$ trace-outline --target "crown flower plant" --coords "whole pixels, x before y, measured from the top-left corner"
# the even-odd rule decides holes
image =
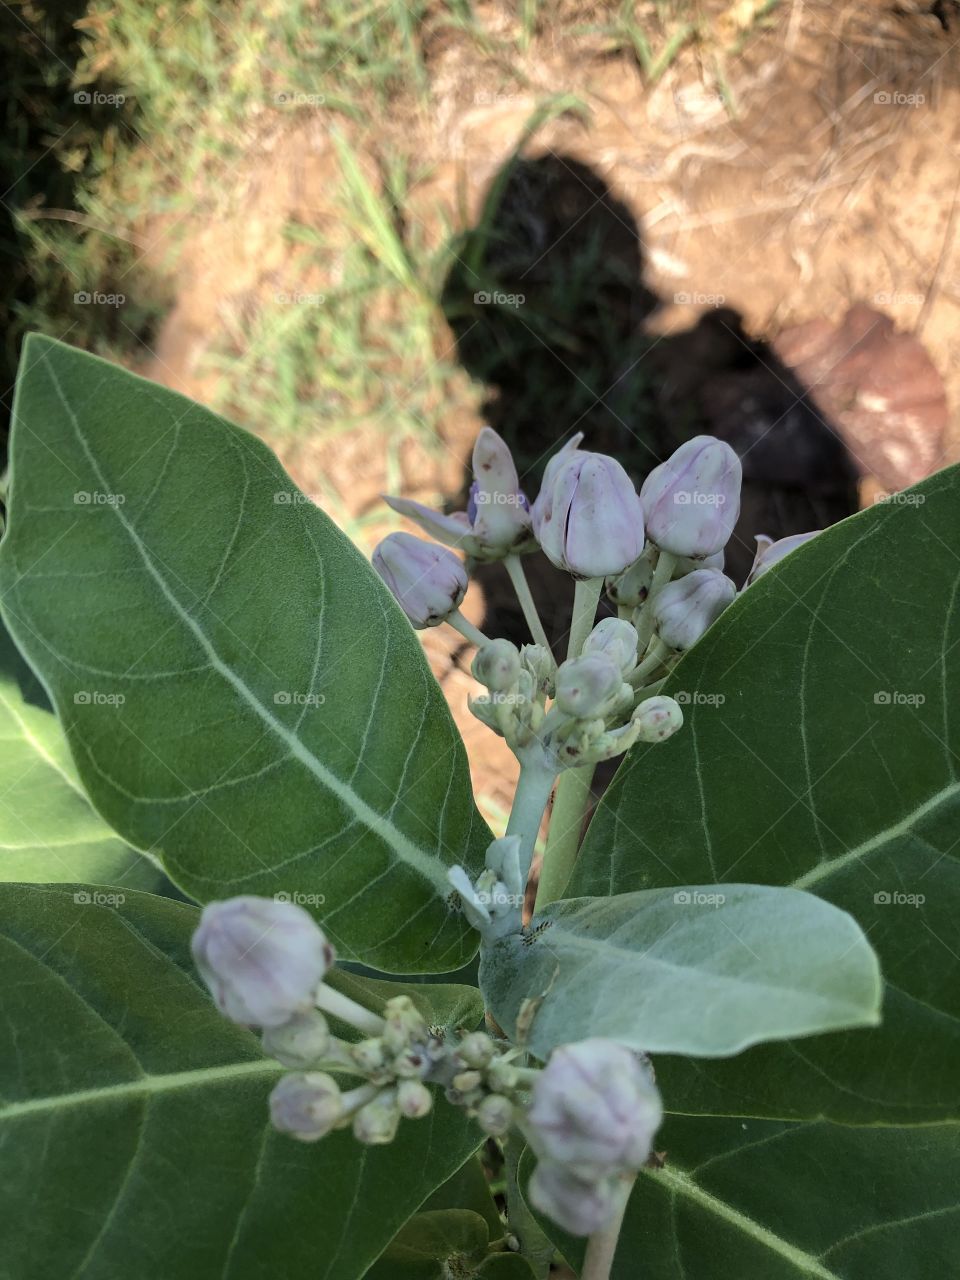
[[[794,1274],[887,1280],[960,1268],[950,1217],[960,1163],[956,1150],[952,845],[958,649],[953,625],[960,482],[954,468],[820,533],[759,542],[746,590],[739,573],[741,460],[725,442],[700,434],[638,476],[575,433],[546,460],[540,486],[489,426],[476,439],[466,509],[449,515],[398,496],[386,499],[398,523],[366,557],[297,489],[262,443],[199,406],[58,342],[30,338],[17,391],[7,522],[0,549],[0,605],[9,636],[2,702],[10,761],[3,804],[5,1017],[11,1051],[0,1062],[8,1224],[7,1271],[21,1280],[67,1275],[302,1280],[390,1280],[409,1273],[486,1280],[629,1280],[683,1272],[686,1280],[772,1280]],[[504,812],[474,790],[464,741],[419,643],[422,629],[452,627],[469,693],[452,695],[452,712],[514,757]],[[479,567],[511,584],[520,607],[509,636],[460,612]],[[537,589],[555,592],[548,635],[526,575],[538,551],[554,566]]]

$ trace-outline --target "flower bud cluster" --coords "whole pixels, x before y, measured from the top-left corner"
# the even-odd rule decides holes
[[[649,1060],[614,1041],[596,1038],[557,1048],[533,1083],[531,1103],[520,1123],[538,1160],[528,1188],[532,1204],[576,1235],[589,1235],[601,1229],[616,1215],[625,1191],[624,1178],[630,1178],[649,1160],[654,1136],[662,1120],[662,1104]]]

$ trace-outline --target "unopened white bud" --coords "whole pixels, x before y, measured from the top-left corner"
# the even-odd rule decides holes
[[[406,1049],[415,1042],[425,1040],[428,1030],[426,1022],[410,998],[406,996],[397,996],[387,1001],[384,1010],[385,1027],[383,1033],[383,1043],[388,1052],[399,1053]]]
[[[211,992],[219,1009],[231,1020],[248,1026],[277,1027],[313,1007],[316,990],[335,959],[334,952],[311,915],[298,904],[253,896],[242,896],[206,905],[190,945],[198,971]]]
[[[653,1137],[663,1118],[660,1095],[640,1057],[625,1047],[610,1040],[594,1038],[557,1048],[534,1082],[531,1103],[524,1126],[533,1149],[540,1157],[576,1167],[581,1174],[638,1170],[649,1157]]]
[[[683,714],[681,706],[670,696],[658,695],[644,700],[635,710],[631,721],[638,726],[638,740],[647,743],[654,743],[664,741],[680,729],[683,723]]]
[[[612,617],[608,617],[600,621],[589,634],[584,644],[583,654],[601,654],[607,657],[617,665],[623,677],[627,676],[638,663],[638,634],[635,627],[628,621]]]
[[[621,465],[611,457],[574,449],[553,471],[548,467],[541,492],[532,510],[534,532],[548,558],[558,567],[582,579],[619,574],[638,559],[644,548],[644,522],[642,505],[631,480]]]
[[[469,1070],[458,1073],[454,1076],[451,1083],[454,1089],[461,1093],[466,1094],[479,1087],[483,1079],[482,1073],[478,1070]]]
[[[724,442],[709,436],[698,436],[678,448],[670,458],[651,472],[640,489],[646,518],[648,538],[660,549],[675,555],[702,559],[722,549],[729,540],[739,514],[742,468],[736,453]]]
[[[622,1191],[619,1177],[609,1175],[596,1179],[580,1176],[564,1164],[542,1159],[535,1168],[528,1185],[529,1199],[534,1206],[571,1234],[578,1236],[589,1236],[600,1230],[610,1222],[620,1207]]]
[[[304,1142],[318,1141],[333,1130],[342,1119],[344,1110],[342,1095],[336,1081],[327,1073],[311,1072],[303,1074],[291,1074],[283,1076],[271,1092],[270,1105],[271,1122],[276,1129]]]
[[[403,532],[389,534],[379,543],[373,554],[372,565],[384,581],[415,628],[422,629],[438,625],[459,607],[467,590],[468,580],[463,564],[452,551]]]
[[[736,587],[729,578],[712,570],[697,570],[665,586],[657,592],[651,606],[655,630],[662,641],[671,648],[682,652],[691,648],[736,597]]]
[[[487,1082],[489,1087],[500,1093],[511,1093],[516,1089],[520,1078],[518,1070],[513,1064],[498,1058],[490,1064],[487,1070]]]
[[[430,1091],[421,1081],[412,1079],[403,1079],[397,1087],[397,1100],[400,1111],[403,1116],[410,1119],[422,1118],[428,1114],[432,1108],[433,1102],[433,1097]]]
[[[288,1022],[279,1027],[266,1028],[262,1037],[263,1050],[285,1066],[303,1069],[310,1067],[325,1058],[331,1046],[332,1040],[326,1018],[316,1009],[296,1015]]]
[[[475,1118],[481,1129],[486,1133],[495,1137],[502,1137],[507,1133],[513,1124],[515,1107],[506,1097],[499,1094],[490,1094],[479,1103],[476,1109]]]
[[[365,1074],[375,1078],[385,1072],[387,1063],[387,1057],[383,1042],[380,1037],[365,1039],[351,1045],[349,1051],[351,1057],[361,1071]]]

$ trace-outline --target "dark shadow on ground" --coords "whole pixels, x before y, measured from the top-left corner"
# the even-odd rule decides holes
[[[646,473],[684,440],[703,432],[726,439],[743,458],[743,510],[726,559],[729,574],[742,582],[753,558],[755,534],[765,533],[775,538],[829,525],[857,510],[856,469],[839,435],[810,394],[765,342],[748,336],[738,313],[722,306],[705,312],[692,329],[666,338],[651,333],[650,322],[662,304],[646,283],[641,231],[629,210],[591,168],[569,157],[552,154],[518,161],[493,181],[479,224],[462,237],[441,298],[465,369],[488,387],[485,416],[513,448],[525,489],[535,495],[547,456],[574,431],[586,432],[586,447],[616,455],[639,485]],[[570,581],[538,555],[528,560],[534,590],[554,639],[560,639],[569,611]],[[525,627],[500,565],[479,571],[488,603],[490,632],[524,640]],[[463,507],[467,480],[462,493],[451,496],[450,508]]]

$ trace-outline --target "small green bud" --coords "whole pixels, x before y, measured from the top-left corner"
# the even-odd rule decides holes
[[[425,1021],[410,998],[406,996],[397,996],[386,1002],[384,1013],[386,1025],[383,1034],[384,1045],[387,1051],[395,1054],[401,1052],[414,1042],[426,1039],[428,1029]]]
[[[327,1073],[285,1074],[271,1092],[269,1101],[271,1120],[274,1128],[304,1142],[317,1141],[334,1129],[344,1114],[344,1102],[337,1082]]]
[[[469,1093],[480,1086],[483,1080],[482,1072],[476,1070],[469,1070],[459,1073],[452,1078],[452,1087],[459,1092],[465,1094]]]
[[[638,660],[638,633],[631,623],[623,619],[608,617],[600,621],[587,637],[583,649],[584,654],[601,654],[611,660],[619,669],[624,678],[636,667]]]
[[[553,692],[556,665],[550,651],[540,644],[529,644],[521,647],[520,652],[521,663],[532,678],[536,695],[541,696],[552,696]]]
[[[349,1051],[351,1057],[364,1074],[374,1077],[385,1072],[387,1067],[387,1058],[382,1038],[377,1037],[362,1040],[351,1046]]]
[[[516,1088],[520,1077],[517,1069],[513,1064],[502,1059],[497,1059],[489,1064],[487,1071],[487,1081],[490,1088],[499,1093],[512,1093]]]
[[[457,1057],[470,1068],[483,1068],[489,1064],[495,1053],[495,1047],[491,1038],[483,1032],[475,1032],[464,1037],[457,1046]]]
[[[326,1019],[317,1009],[294,1016],[290,1021],[280,1026],[265,1029],[262,1039],[264,1051],[285,1066],[304,1069],[324,1059],[331,1045],[331,1037]]]
[[[683,723],[683,715],[682,708],[673,698],[661,695],[646,699],[637,707],[633,715],[633,722],[639,728],[638,739],[646,743],[654,743],[666,740],[681,728]]]
[[[504,639],[496,639],[479,650],[473,661],[471,669],[475,678],[493,692],[508,692],[517,682],[521,673],[521,658],[516,646]]]
[[[367,1145],[384,1145],[390,1143],[396,1134],[401,1116],[396,1089],[384,1089],[371,1101],[358,1109],[353,1118],[353,1133],[357,1140]]]
[[[578,719],[589,719],[603,714],[606,708],[619,695],[623,682],[619,667],[605,654],[587,654],[562,663],[558,670],[556,684],[556,705],[563,712]]]

